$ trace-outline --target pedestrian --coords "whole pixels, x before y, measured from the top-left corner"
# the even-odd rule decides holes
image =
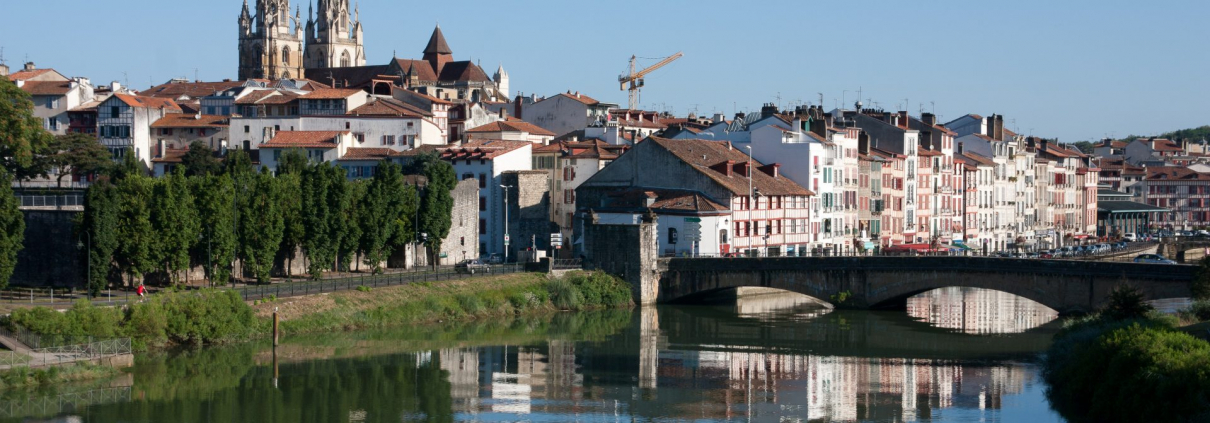
[[[146,291],[145,286],[141,283],[137,286],[136,291],[137,295],[140,299],[140,303],[142,301]]]

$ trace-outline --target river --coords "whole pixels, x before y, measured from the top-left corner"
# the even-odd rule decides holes
[[[116,380],[28,392],[7,392],[0,396],[0,421],[113,422],[336,422],[481,421],[588,422],[679,421],[1062,422],[1047,403],[1037,361],[1058,325],[1054,312],[1028,300],[992,291],[957,288],[933,291],[910,299],[906,311],[848,311],[824,309],[808,299],[789,296],[762,296],[718,306],[670,306],[476,322],[436,328],[422,327],[286,338],[276,350],[264,343],[140,355],[130,373]]]

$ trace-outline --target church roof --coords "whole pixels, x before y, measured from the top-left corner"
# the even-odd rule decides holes
[[[434,31],[423,53],[426,54],[452,54],[452,51],[445,39],[439,26],[437,26]]]
[[[433,71],[432,66],[428,61],[408,59],[402,59],[396,58],[394,61],[394,67],[406,77],[409,72],[414,72],[420,81],[437,81],[437,74]]]
[[[459,61],[445,64],[441,71],[439,81],[477,82],[493,82],[479,66],[470,61]]]

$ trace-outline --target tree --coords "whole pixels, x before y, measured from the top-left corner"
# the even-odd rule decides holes
[[[301,180],[301,186],[302,210],[301,214],[305,229],[302,245],[308,259],[308,270],[312,278],[317,280],[322,276],[322,272],[334,262],[335,249],[331,237],[330,227],[335,219],[335,213],[331,212],[327,199],[330,185],[330,180],[326,176],[326,170],[331,166],[326,163],[316,166],[308,167],[305,171]]]
[[[1110,293],[1108,302],[1102,313],[1108,317],[1115,320],[1136,319],[1146,317],[1154,308],[1151,304],[1147,303],[1142,292],[1137,288],[1123,283],[1113,288]]]
[[[239,230],[240,257],[245,269],[250,270],[258,283],[266,283],[270,282],[272,268],[277,252],[281,245],[284,225],[281,209],[281,192],[278,181],[266,170],[261,171],[252,180],[242,205],[241,216],[243,216]]]
[[[1199,301],[1210,300],[1210,255],[1202,259],[1196,272],[1194,280],[1190,284],[1191,297],[1195,300]]]
[[[17,255],[23,248],[25,225],[23,213],[19,210],[19,203],[12,190],[12,179],[7,171],[0,171],[0,288],[6,287],[17,263]]]
[[[437,254],[441,249],[443,240],[448,236],[452,223],[453,198],[451,193],[457,183],[455,172],[452,166],[447,162],[439,160],[430,164],[425,170],[425,174],[428,179],[426,193],[421,202],[420,215],[421,231],[427,235],[426,243],[433,258],[432,262],[435,268]]]
[[[427,171],[432,164],[440,161],[440,155],[435,151],[429,151],[415,155],[403,168],[403,174],[408,175],[425,175]]]
[[[181,158],[181,165],[184,167],[186,176],[205,176],[219,173],[223,169],[222,165],[215,156],[213,150],[203,142],[199,141],[195,141],[190,144],[189,149]]]
[[[400,166],[383,160],[379,165],[363,199],[358,222],[362,226],[361,246],[360,250],[364,256],[365,262],[375,273],[379,273],[381,263],[389,258],[395,249],[404,245],[414,239],[416,213],[419,200],[413,187],[405,186]]]
[[[201,226],[199,242],[195,246],[194,256],[203,264],[212,283],[226,284],[231,276],[231,266],[234,261],[236,244],[234,228],[234,185],[230,176],[223,174],[192,178],[195,203]]]
[[[64,176],[84,176],[100,173],[113,164],[112,156],[107,149],[96,140],[92,135],[75,133],[54,137],[48,149],[49,155],[45,156],[46,166],[58,169],[57,183],[61,186]]]
[[[168,273],[172,283],[179,283],[179,272],[189,270],[191,249],[197,242],[201,227],[193,196],[184,169],[178,168],[166,178],[155,180],[153,194],[151,201],[151,220],[156,242],[153,252],[153,259],[161,269]]]
[[[150,203],[152,196],[153,181],[149,177],[137,174],[126,174],[120,179],[114,181],[118,202],[118,243],[114,255],[120,271],[129,276],[132,286],[134,277],[139,277],[156,268],[152,247],[158,243],[158,235],[154,230],[150,216]]]
[[[300,175],[311,164],[304,153],[301,149],[291,149],[284,151],[278,162],[276,173],[279,175],[292,174]]]
[[[338,271],[344,267],[340,266],[348,263],[349,258],[345,251],[347,239],[353,235],[349,229],[352,223],[348,216],[349,204],[352,194],[346,171],[338,166],[325,164],[322,168],[325,176],[328,181],[327,198],[327,208],[333,217],[333,221],[328,225],[329,237],[335,260],[329,260],[330,269]]]
[[[114,264],[114,253],[118,244],[118,218],[119,204],[116,189],[108,177],[102,177],[89,186],[85,194],[85,204],[81,227],[88,250],[87,254],[89,274],[87,284],[90,295],[96,297],[108,284],[108,276]]]
[[[338,254],[338,270],[345,271],[351,271],[354,260],[359,254],[363,236],[362,226],[358,224],[363,198],[366,194],[368,183],[364,180],[358,180],[347,183],[347,195],[340,219],[345,222]]]
[[[22,180],[47,174],[46,162],[35,161],[35,155],[45,154],[52,137],[50,133],[44,130],[42,121],[33,115],[34,106],[30,95],[22,90],[7,78],[0,78],[0,162],[9,173],[11,178]]]
[[[306,228],[302,212],[303,201],[301,187],[301,173],[291,173],[281,174],[279,166],[279,173],[277,177],[278,187],[281,193],[279,200],[279,208],[282,216],[283,224],[282,241],[277,256],[286,259],[286,277],[292,276],[292,264],[298,250],[302,245],[305,236]]]
[[[223,163],[223,171],[234,178],[247,177],[251,175],[255,172],[249,155],[245,150],[233,149],[228,151],[225,161]]]

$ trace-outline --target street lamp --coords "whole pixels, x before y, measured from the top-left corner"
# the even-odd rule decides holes
[[[509,226],[509,208],[508,197],[509,189],[515,187],[506,185],[500,185],[504,190],[504,210],[505,214],[504,225],[504,257],[503,262],[506,263],[508,262],[509,245],[510,241]]]

